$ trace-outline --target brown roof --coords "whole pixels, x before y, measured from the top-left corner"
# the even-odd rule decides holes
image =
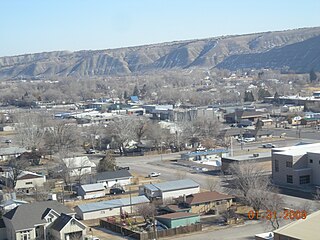
[[[37,178],[42,178],[42,176],[30,174],[25,174],[27,175],[24,175],[18,178],[20,180],[32,179]]]
[[[156,217],[159,218],[174,219],[186,218],[187,217],[199,216],[198,214],[186,212],[176,212],[174,213],[166,214],[158,216]]]
[[[220,193],[215,191],[211,192],[205,192],[194,194],[188,195],[186,198],[186,203],[188,203],[190,205],[199,204],[208,202],[212,202],[217,201],[230,199],[234,198],[234,196]]]

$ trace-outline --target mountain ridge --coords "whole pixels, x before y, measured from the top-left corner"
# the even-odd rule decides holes
[[[240,68],[264,68],[269,67],[281,69],[287,66],[291,71],[308,72],[311,68],[320,71],[320,59],[313,56],[320,52],[315,43],[310,44],[309,39],[320,37],[320,27],[314,27],[272,32],[252,33],[241,35],[231,35],[201,39],[177,41],[112,49],[69,51],[58,51],[0,57],[0,78],[6,79],[39,77],[66,76],[80,77],[95,76],[124,75],[172,69],[204,68],[209,69],[217,67],[232,70]],[[311,53],[315,50],[314,55],[310,54],[305,56],[304,51]]]

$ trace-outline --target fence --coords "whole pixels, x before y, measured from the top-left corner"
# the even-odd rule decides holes
[[[185,234],[193,232],[202,231],[202,224],[198,223],[187,226],[175,228],[154,232],[136,232],[108,221],[108,219],[100,219],[100,226],[117,233],[121,233],[124,236],[128,236],[135,239],[142,240],[146,240],[159,238],[168,237],[181,234]]]

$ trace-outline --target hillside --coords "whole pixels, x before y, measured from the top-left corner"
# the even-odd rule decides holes
[[[0,57],[0,78],[5,79],[42,77],[63,76],[85,77],[90,76],[124,75],[156,71],[168,69],[184,69],[197,67],[206,69],[215,67],[233,70],[241,68],[269,68],[280,69],[285,68],[298,72],[308,72],[311,68],[320,72],[320,27],[273,32],[269,32],[243,35],[216,37],[214,38],[166,43],[125,48],[91,51],[68,52],[66,51],[39,53],[5,57]]]

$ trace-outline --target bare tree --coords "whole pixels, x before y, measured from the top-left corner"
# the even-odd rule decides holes
[[[266,215],[266,219],[271,225],[274,230],[279,228],[280,226],[280,222],[282,218],[282,214],[284,207],[284,201],[283,197],[276,193],[274,193],[270,192],[264,202],[263,207],[267,210]]]
[[[50,151],[54,151],[58,152],[63,151],[67,151],[78,146],[79,140],[77,132],[76,127],[64,121],[61,122],[56,122],[52,127],[48,128],[46,132],[45,145]]]
[[[145,136],[145,135],[148,130],[149,124],[149,120],[147,118],[143,117],[136,117],[132,119],[133,121],[133,130],[135,133],[137,142],[140,143],[143,136]]]
[[[132,119],[131,117],[123,116],[124,117],[119,117],[114,119],[113,121],[108,124],[107,129],[107,133],[111,135],[113,139],[113,140],[117,145],[119,149],[121,156],[125,150],[126,143],[130,141],[135,139],[134,125],[132,123]]]
[[[206,186],[208,189],[208,190],[212,192],[213,191],[219,191],[217,192],[221,191],[221,182],[219,178],[217,177],[207,177],[206,180]]]
[[[230,172],[232,176],[232,179],[230,184],[232,188],[236,191],[238,196],[242,199],[243,202],[251,206],[255,211],[259,211],[263,205],[266,198],[267,200],[268,193],[271,189],[270,184],[270,179],[264,175],[263,169],[258,168],[254,161],[246,162],[235,163],[230,166]]]
[[[8,178],[9,182],[9,186],[13,188],[13,190],[16,186],[17,181],[22,172],[26,170],[26,169],[29,165],[29,162],[26,160],[11,159],[9,162],[8,166],[9,168]]]
[[[142,204],[138,205],[135,207],[135,211],[136,213],[144,218],[145,222],[149,221],[147,220],[152,220],[152,219],[156,212],[156,209],[154,205],[150,203],[145,203],[147,204]]]
[[[45,130],[47,123],[48,116],[41,114],[32,112],[24,112],[15,115],[16,121],[17,121],[17,125],[16,129],[20,145],[29,149],[33,149],[40,148],[43,141],[44,140]]]

